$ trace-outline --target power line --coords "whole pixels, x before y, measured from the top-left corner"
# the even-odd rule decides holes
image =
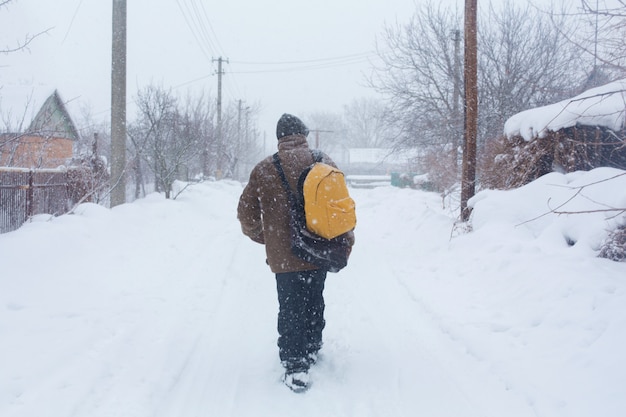
[[[375,57],[377,56],[366,53],[360,53],[338,57],[309,60],[284,62],[285,65],[291,65],[299,63],[319,63],[316,65],[311,65],[282,68],[277,68],[262,70],[238,71],[231,70],[227,72],[229,75],[236,74],[248,74],[281,73],[322,70],[335,67],[352,65],[367,61],[368,60],[364,58]],[[234,77],[229,77],[230,82],[223,87],[229,91],[229,95],[232,99],[245,98]],[[217,72],[206,74],[190,80],[182,82],[171,87],[174,89],[178,89],[182,87],[196,83],[215,76]],[[234,63],[249,65],[262,65],[269,64],[280,65],[280,62],[270,62],[262,63],[258,62],[230,61],[225,61],[231,69]],[[104,114],[111,110],[107,109],[94,113],[95,115]],[[351,57],[358,57],[360,56],[364,57],[360,59],[352,59]],[[133,100],[128,100],[129,103]]]
[[[205,45],[198,36],[191,23],[189,18],[183,9],[181,2],[177,0],[177,3],[182,14],[187,26],[196,40],[201,51],[205,56],[206,58],[211,59],[212,54],[210,48],[207,52]]]
[[[195,17],[196,28],[199,30],[200,36],[210,46],[211,50],[215,53],[220,53],[219,49],[216,45],[216,42],[214,42],[206,26],[206,22],[201,13],[196,2],[191,0],[191,7],[193,10],[193,17]]]
[[[374,52],[364,52],[362,53],[352,54],[343,56],[323,58],[295,61],[290,61],[260,62],[238,61],[233,61],[233,63],[244,65],[293,65],[302,64],[319,63],[326,62],[330,63],[334,61],[359,60],[365,59],[375,55]]]
[[[277,65],[275,66],[287,65],[287,67],[279,67],[267,69],[256,69],[252,70],[232,71],[236,74],[250,74],[273,73],[280,73],[306,71],[319,70],[354,65],[370,61],[371,57],[377,57],[373,54],[363,53],[339,57],[300,61],[265,63],[257,63],[257,65]],[[253,63],[247,62],[246,65],[253,65]],[[233,63],[238,63],[238,61],[233,61]]]
[[[231,72],[234,74],[251,74],[274,73],[283,73],[294,72],[309,71],[329,69],[338,67],[354,65],[365,62],[369,60],[362,59],[348,62],[341,62],[325,64],[321,64],[304,66],[283,68],[277,68],[261,70],[235,71]]]
[[[211,77],[215,75],[213,74],[210,74],[202,76],[189,81],[183,82],[179,84],[172,87],[173,89],[177,89],[206,79]]]
[[[219,39],[212,25],[205,8],[204,2],[201,2],[200,4],[207,23],[212,33],[221,55],[226,55],[224,50],[221,45],[219,41]]]
[[[210,60],[213,55],[218,52],[207,30],[201,15],[200,15],[199,10],[196,4],[192,2],[191,6],[184,1],[178,0],[176,1],[187,26],[190,30],[203,54]]]
[[[208,58],[210,62],[214,62],[213,56],[227,56],[224,49],[220,43],[217,35],[209,17],[204,3],[201,1],[199,5],[196,0],[177,0],[178,6],[185,19],[186,23],[204,54]],[[224,88],[230,91],[232,86],[239,92],[241,91],[234,78],[229,76],[229,83],[225,84]],[[240,93],[231,94],[233,99],[243,97]],[[228,60],[223,62],[229,64]]]
[[[80,0],[80,1],[76,8],[69,25],[64,37],[61,43],[64,44],[70,32],[76,17],[81,6],[83,2],[83,0]]]

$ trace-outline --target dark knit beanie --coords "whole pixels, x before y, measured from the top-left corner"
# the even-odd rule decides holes
[[[277,124],[277,129],[276,133],[278,139],[287,136],[299,134],[304,136],[308,136],[309,131],[305,124],[297,117],[286,113],[282,115]]]

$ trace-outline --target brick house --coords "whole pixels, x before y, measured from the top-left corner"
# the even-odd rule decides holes
[[[0,135],[0,166],[31,168],[56,168],[62,165],[67,165],[73,157],[75,143],[79,141],[79,134],[57,90],[46,100],[25,133],[12,134],[8,133]]]

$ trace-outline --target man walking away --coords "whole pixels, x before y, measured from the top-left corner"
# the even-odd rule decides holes
[[[306,390],[309,385],[309,368],[316,362],[318,352],[322,346],[322,332],[325,326],[323,291],[327,272],[293,255],[291,250],[290,203],[271,155],[258,163],[252,171],[250,178],[239,200],[238,217],[244,234],[254,241],[265,245],[268,265],[276,277],[279,306],[278,321],[278,343],[280,360],[285,369],[283,380],[288,387],[297,393]],[[298,179],[302,171],[314,162],[314,156],[307,142],[308,128],[298,117],[284,113],[277,124],[278,154],[286,177],[292,190],[296,190]],[[333,161],[326,155],[322,153],[322,162],[336,167]],[[350,231],[347,235],[351,246],[354,242],[354,233]]]

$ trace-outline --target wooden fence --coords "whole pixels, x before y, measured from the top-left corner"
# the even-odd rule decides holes
[[[68,175],[66,170],[58,169],[43,169],[33,170],[14,168],[0,168],[0,233],[5,233],[17,229],[33,215],[42,214],[60,215],[65,213],[71,208],[69,194]]]

